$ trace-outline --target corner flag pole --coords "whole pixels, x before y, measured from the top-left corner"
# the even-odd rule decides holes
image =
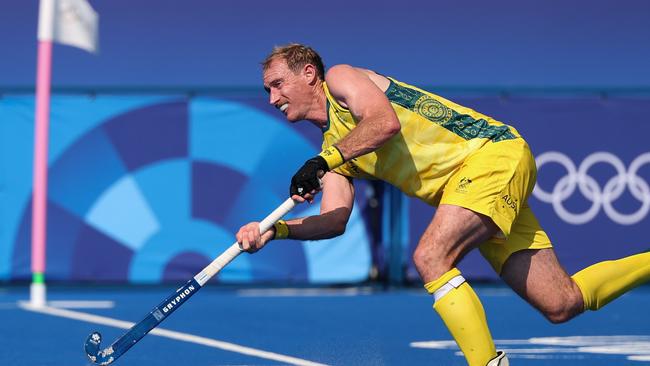
[[[38,45],[36,91],[35,126],[32,213],[32,268],[33,278],[30,290],[30,301],[32,306],[39,307],[45,306],[46,302],[45,280],[46,254],[46,238],[47,185],[48,153],[52,59],[52,44],[56,42],[80,48],[92,53],[97,52],[98,44],[97,39],[98,17],[95,11],[86,0],[40,0],[38,28]]]
[[[45,0],[40,2],[39,19],[39,34],[37,64],[36,93],[35,124],[34,153],[33,181],[32,216],[32,281],[30,289],[30,301],[33,306],[41,307],[45,305],[46,299],[44,276],[45,272],[46,240],[47,177],[48,144],[49,136],[50,96],[51,81],[52,37],[54,26],[54,1]],[[45,33],[45,37],[40,36]]]

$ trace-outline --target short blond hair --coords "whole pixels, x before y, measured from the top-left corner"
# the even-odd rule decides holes
[[[324,65],[320,56],[315,50],[308,46],[296,43],[292,43],[284,46],[275,46],[272,52],[266,57],[262,63],[263,71],[265,71],[269,68],[272,61],[279,58],[284,60],[291,71],[295,73],[299,73],[305,65],[310,64],[316,67],[318,76],[320,80],[324,80]]]

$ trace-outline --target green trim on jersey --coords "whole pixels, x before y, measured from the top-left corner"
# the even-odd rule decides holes
[[[450,131],[466,140],[477,138],[486,138],[494,142],[518,138],[507,125],[491,125],[484,119],[475,119],[469,115],[465,114],[461,114],[443,104],[434,98],[417,90],[403,86],[389,79],[390,85],[385,93],[390,101],[424,117],[434,123]]]
[[[327,123],[325,127],[321,129],[323,134],[329,130],[331,121],[330,119],[330,115],[329,111],[331,106],[330,107],[330,103],[329,99],[326,98],[326,102],[327,118]]]

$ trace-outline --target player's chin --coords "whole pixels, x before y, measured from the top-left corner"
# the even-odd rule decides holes
[[[299,117],[291,114],[287,114],[286,117],[286,119],[290,122],[296,122],[302,120]]]
[[[291,111],[287,111],[287,112],[285,115],[286,119],[290,122],[297,122],[303,120],[304,120],[304,115],[303,115],[299,113],[292,113]]]

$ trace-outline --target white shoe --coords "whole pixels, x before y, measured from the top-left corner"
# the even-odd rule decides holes
[[[507,357],[506,356],[505,352],[501,351],[497,351],[497,356],[488,362],[486,366],[509,366],[509,362]]]

